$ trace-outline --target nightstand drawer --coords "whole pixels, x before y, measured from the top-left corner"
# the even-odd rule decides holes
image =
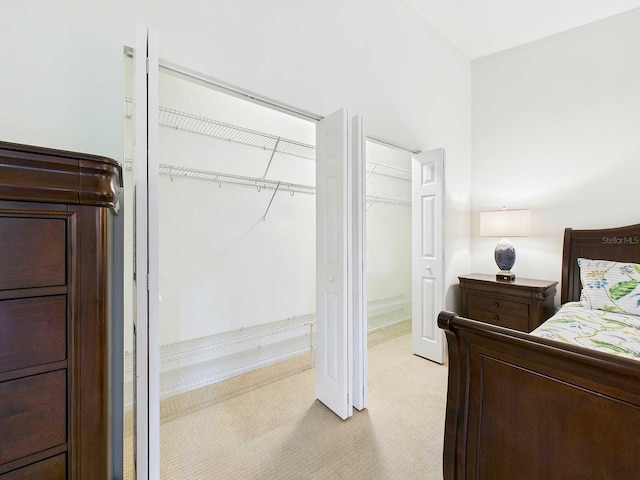
[[[528,304],[494,298],[470,294],[469,293],[467,300],[470,310],[475,307],[498,313],[518,316],[528,318],[530,313]]]
[[[491,324],[504,327],[522,331],[528,331],[529,327],[528,323],[530,319],[526,318],[522,318],[475,308],[469,306],[468,313],[469,318]]]

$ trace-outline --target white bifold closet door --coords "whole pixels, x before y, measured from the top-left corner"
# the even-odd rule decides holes
[[[351,165],[353,190],[352,191],[352,210],[353,214],[352,229],[352,260],[350,264],[353,269],[352,281],[353,289],[352,293],[353,303],[352,307],[353,317],[353,367],[352,404],[356,409],[361,410],[367,407],[367,334],[368,333],[366,271],[366,144],[362,117],[357,115],[352,118],[352,160]]]
[[[134,132],[135,144],[133,164],[135,198],[134,271],[135,299],[136,305],[134,319],[135,342],[134,347],[136,381],[134,387],[135,416],[134,421],[135,477],[139,480],[154,480],[160,478],[159,458],[160,432],[159,373],[159,342],[158,338],[159,314],[158,261],[159,256],[158,241],[158,177],[159,173],[158,128],[158,33],[139,23],[136,28],[136,45],[134,53],[134,109],[135,125]]]
[[[437,149],[420,153],[412,157],[412,343],[413,353],[439,363],[444,362],[444,334],[437,326],[437,316],[443,305],[444,259],[444,149]]]
[[[364,187],[359,188],[353,184],[354,172],[362,177],[361,169],[364,161],[362,122],[358,118],[352,119],[347,110],[343,109],[317,122],[316,131],[316,397],[343,419],[351,417],[354,403],[357,408],[363,408],[366,397],[366,311],[364,307],[364,287],[363,238],[364,214],[363,209]],[[357,366],[358,370],[354,372],[354,361],[356,346],[358,350]],[[357,385],[358,395],[354,395],[354,385]],[[357,238],[354,242],[354,230]],[[358,335],[357,341],[354,332]]]

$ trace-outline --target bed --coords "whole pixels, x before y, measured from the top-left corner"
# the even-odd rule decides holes
[[[578,345],[574,339],[554,336],[562,327],[562,319],[554,325],[551,319],[532,333],[525,333],[464,318],[443,310],[438,317],[438,325],[445,331],[449,352],[449,372],[443,456],[445,480],[506,479],[623,479],[640,478],[640,358],[635,356],[637,345],[635,340],[624,342],[624,329],[599,337],[579,334]],[[640,263],[640,224],[600,230],[565,230],[562,267],[561,302],[568,309],[580,307],[581,289],[579,259],[585,259]],[[603,307],[607,318],[619,313],[611,302]],[[569,311],[570,321],[577,318]],[[616,342],[606,335],[614,335]]]

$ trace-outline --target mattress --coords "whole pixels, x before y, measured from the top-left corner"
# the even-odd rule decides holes
[[[579,302],[570,302],[563,305],[554,316],[530,333],[539,337],[552,339],[630,358],[640,360],[640,316],[631,315],[586,308]]]

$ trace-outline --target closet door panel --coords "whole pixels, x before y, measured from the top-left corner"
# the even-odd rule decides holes
[[[444,262],[444,149],[435,149],[415,155],[412,160],[412,194],[413,198],[412,219],[412,343],[413,353],[438,363],[444,363],[444,332],[437,327],[437,314],[441,311],[444,300],[443,292]]]
[[[316,191],[316,233],[317,237],[316,300],[316,397],[344,420],[353,414],[353,407],[350,399],[352,384],[353,361],[352,348],[353,334],[352,305],[349,293],[349,283],[350,235],[350,179],[348,138],[349,128],[348,114],[346,110],[341,110],[320,121],[317,126]]]
[[[352,172],[353,215],[352,228],[353,253],[352,257],[353,311],[353,390],[352,405],[359,410],[366,408],[367,404],[367,304],[366,281],[366,172],[365,164],[366,152],[364,129],[362,117],[357,115],[352,118],[353,139],[352,144],[352,160],[350,168]]]
[[[133,166],[134,218],[134,277],[135,311],[133,316],[134,356],[135,361],[134,390],[134,421],[135,428],[133,434],[136,477],[145,480],[149,479],[149,412],[148,331],[148,292],[147,288],[148,268],[148,130],[149,124],[147,98],[148,93],[147,68],[147,27],[142,24],[136,24],[136,42],[134,58],[134,130],[133,141],[135,146]]]

